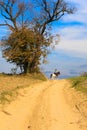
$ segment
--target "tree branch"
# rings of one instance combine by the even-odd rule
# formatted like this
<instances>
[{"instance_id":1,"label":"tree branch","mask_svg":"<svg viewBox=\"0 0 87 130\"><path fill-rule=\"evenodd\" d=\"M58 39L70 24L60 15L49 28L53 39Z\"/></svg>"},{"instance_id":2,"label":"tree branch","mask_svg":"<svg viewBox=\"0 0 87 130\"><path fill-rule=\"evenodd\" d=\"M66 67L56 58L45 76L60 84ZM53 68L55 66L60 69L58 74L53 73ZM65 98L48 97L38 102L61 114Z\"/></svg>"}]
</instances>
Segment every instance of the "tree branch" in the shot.
<instances>
[{"instance_id":1,"label":"tree branch","mask_svg":"<svg viewBox=\"0 0 87 130\"><path fill-rule=\"evenodd\" d=\"M11 19L4 14L3 13L1 10L1 15L6 19L10 20Z\"/></svg>"},{"instance_id":2,"label":"tree branch","mask_svg":"<svg viewBox=\"0 0 87 130\"><path fill-rule=\"evenodd\" d=\"M7 23L5 24L0 24L0 26L8 26L12 32L13 31L16 29L14 28L10 25Z\"/></svg>"},{"instance_id":3,"label":"tree branch","mask_svg":"<svg viewBox=\"0 0 87 130\"><path fill-rule=\"evenodd\" d=\"M43 6L44 10L48 13L49 18L51 18L51 15L49 9L48 11L47 2L46 0L43 0L44 6L44 8Z\"/></svg>"}]
</instances>

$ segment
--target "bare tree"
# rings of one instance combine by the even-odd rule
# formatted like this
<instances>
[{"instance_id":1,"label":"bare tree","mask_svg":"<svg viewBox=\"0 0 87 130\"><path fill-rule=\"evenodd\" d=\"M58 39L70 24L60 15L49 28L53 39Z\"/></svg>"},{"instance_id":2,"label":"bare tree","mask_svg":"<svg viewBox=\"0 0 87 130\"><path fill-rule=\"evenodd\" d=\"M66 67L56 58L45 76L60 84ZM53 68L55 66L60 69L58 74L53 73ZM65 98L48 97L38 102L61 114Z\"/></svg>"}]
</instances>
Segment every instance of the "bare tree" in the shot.
<instances>
[{"instance_id":1,"label":"bare tree","mask_svg":"<svg viewBox=\"0 0 87 130\"><path fill-rule=\"evenodd\" d=\"M1 15L2 15L4 19L4 23L1 23L0 26L7 26L12 30L16 29L17 30L19 26L18 26L20 22L19 23L18 18L21 18L21 23L20 27L24 27L29 21L33 21L30 23L33 23L35 26L35 30L37 27L37 30L41 33L39 34L43 34L46 30L48 25L53 22L56 21L57 21L62 18L63 15L67 13L69 14L73 14L76 10L75 6L74 8L70 3L65 2L65 0L33 0L35 1L29 0L32 2L27 4L26 2L19 0L0 0L0 7ZM32 12L28 9L31 7L33 7ZM32 15L32 17L28 14L31 13ZM28 25L29 27L29 24Z\"/></svg>"},{"instance_id":2,"label":"bare tree","mask_svg":"<svg viewBox=\"0 0 87 130\"><path fill-rule=\"evenodd\" d=\"M39 16L36 17L38 18L33 19L36 21L35 26L37 25L37 29L39 30L40 34L43 34L46 30L48 25L53 22L57 21L63 17L66 13L69 14L74 14L72 13L76 12L76 8L74 7L69 3L65 2L65 0L36 0L36 6L37 4L36 9L38 6L38 10L40 10Z\"/></svg>"},{"instance_id":3,"label":"bare tree","mask_svg":"<svg viewBox=\"0 0 87 130\"><path fill-rule=\"evenodd\" d=\"M25 11L26 13L27 7L27 6L25 2L22 2L19 0L20 1L16 0L0 0L0 8L1 14L4 19L4 23L0 23L0 26L5 26L9 27L10 30L15 31L13 30L18 30L19 26L20 22L19 24L18 18L21 18L21 23L20 27L24 27L26 22Z\"/></svg>"}]
</instances>

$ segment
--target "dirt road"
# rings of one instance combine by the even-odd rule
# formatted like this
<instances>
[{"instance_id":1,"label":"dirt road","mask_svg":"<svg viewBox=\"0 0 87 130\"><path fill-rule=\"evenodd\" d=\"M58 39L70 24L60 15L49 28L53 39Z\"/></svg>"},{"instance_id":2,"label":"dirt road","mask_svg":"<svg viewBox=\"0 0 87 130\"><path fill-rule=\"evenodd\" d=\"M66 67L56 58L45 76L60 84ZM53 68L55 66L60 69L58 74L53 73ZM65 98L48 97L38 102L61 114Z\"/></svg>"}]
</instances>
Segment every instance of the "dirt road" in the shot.
<instances>
[{"instance_id":1,"label":"dirt road","mask_svg":"<svg viewBox=\"0 0 87 130\"><path fill-rule=\"evenodd\" d=\"M18 98L10 104L6 106L0 110L0 130L85 130L81 128L80 129L79 123L81 116L79 112L77 111L73 111L73 110L69 105L67 102L66 98L66 94L64 92L65 87L69 85L68 81L66 80L61 80L55 81L48 81L40 83L37 84L33 86L33 84L31 87L20 90L20 94Z\"/></svg>"}]
</instances>

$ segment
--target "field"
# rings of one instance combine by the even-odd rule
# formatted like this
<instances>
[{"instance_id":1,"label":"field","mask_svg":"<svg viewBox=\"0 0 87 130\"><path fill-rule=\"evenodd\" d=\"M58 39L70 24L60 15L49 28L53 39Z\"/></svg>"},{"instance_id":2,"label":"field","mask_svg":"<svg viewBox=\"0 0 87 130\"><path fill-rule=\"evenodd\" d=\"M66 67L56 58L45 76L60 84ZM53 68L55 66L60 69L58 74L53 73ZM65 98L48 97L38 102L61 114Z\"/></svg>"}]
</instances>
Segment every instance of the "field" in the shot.
<instances>
[{"instance_id":1,"label":"field","mask_svg":"<svg viewBox=\"0 0 87 130\"><path fill-rule=\"evenodd\" d=\"M0 74L0 102L1 104L5 104L6 102L9 103L11 103L9 102L13 100L17 97L18 93L18 90L22 88L28 87L33 84L36 83L41 82L46 80L46 78L43 74L39 73L38 74L34 73L35 74L30 75L32 74L22 75L16 75L4 74Z\"/></svg>"}]
</instances>

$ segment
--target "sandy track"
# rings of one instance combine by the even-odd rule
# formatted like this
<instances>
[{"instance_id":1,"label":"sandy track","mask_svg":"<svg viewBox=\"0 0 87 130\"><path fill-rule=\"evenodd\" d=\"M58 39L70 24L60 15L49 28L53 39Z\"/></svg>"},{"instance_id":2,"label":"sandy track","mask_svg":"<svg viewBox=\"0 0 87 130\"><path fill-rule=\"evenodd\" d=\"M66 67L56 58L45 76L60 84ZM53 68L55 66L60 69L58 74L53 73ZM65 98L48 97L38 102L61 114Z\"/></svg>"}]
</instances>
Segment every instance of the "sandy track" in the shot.
<instances>
[{"instance_id":1,"label":"sandy track","mask_svg":"<svg viewBox=\"0 0 87 130\"><path fill-rule=\"evenodd\" d=\"M7 106L4 107L0 112L0 130L82 130L79 125L78 123L81 118L81 115L77 112L73 111L71 107L68 104L66 98L65 100L65 95L64 90L67 85L69 85L68 81L64 80L60 80L56 81L48 81L41 83L39 83L33 86L33 84L31 87L23 89L20 91L20 95L17 100L12 102L12 103Z\"/></svg>"}]
</instances>

